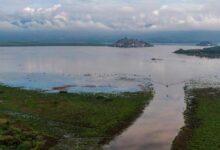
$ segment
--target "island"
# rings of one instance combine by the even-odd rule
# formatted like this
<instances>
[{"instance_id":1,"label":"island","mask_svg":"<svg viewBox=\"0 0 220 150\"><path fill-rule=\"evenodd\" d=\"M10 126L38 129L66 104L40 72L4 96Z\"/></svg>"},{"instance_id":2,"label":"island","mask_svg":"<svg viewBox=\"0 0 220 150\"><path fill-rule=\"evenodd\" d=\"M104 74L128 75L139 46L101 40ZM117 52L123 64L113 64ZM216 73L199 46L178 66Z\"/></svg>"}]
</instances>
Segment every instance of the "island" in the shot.
<instances>
[{"instance_id":1,"label":"island","mask_svg":"<svg viewBox=\"0 0 220 150\"><path fill-rule=\"evenodd\" d=\"M211 42L207 41L203 41L199 43L198 42L197 46L213 46L215 45Z\"/></svg>"},{"instance_id":2,"label":"island","mask_svg":"<svg viewBox=\"0 0 220 150\"><path fill-rule=\"evenodd\" d=\"M220 46L216 46L214 47L199 49L194 49L186 50L180 49L174 52L174 53L178 54L182 54L190 56L206 57L207 58L220 58Z\"/></svg>"},{"instance_id":3,"label":"island","mask_svg":"<svg viewBox=\"0 0 220 150\"><path fill-rule=\"evenodd\" d=\"M139 40L135 39L130 39L126 37L117 41L113 44L111 45L112 47L127 48L131 48L146 47L153 47L153 45L149 43Z\"/></svg>"}]
</instances>

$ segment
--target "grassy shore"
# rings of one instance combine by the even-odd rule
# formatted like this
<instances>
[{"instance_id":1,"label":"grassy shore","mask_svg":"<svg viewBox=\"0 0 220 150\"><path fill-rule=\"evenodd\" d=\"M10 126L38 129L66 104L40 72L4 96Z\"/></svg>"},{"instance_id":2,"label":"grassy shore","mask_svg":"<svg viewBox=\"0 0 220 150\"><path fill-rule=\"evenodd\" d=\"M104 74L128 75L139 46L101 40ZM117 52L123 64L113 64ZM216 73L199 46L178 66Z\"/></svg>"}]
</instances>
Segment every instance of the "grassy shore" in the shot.
<instances>
[{"instance_id":1,"label":"grassy shore","mask_svg":"<svg viewBox=\"0 0 220 150\"><path fill-rule=\"evenodd\" d=\"M220 46L216 46L214 47L199 49L195 49L185 50L181 49L174 52L174 53L178 54L182 54L190 56L195 56L209 58L220 58Z\"/></svg>"},{"instance_id":2,"label":"grassy shore","mask_svg":"<svg viewBox=\"0 0 220 150\"><path fill-rule=\"evenodd\" d=\"M152 92L123 93L121 94L70 94L66 93L60 94L41 93L36 91L0 86L0 149L14 149L12 148L28 149L32 148L39 149L47 149L51 147L55 149L64 149L70 147L77 149L86 149L86 146L90 147L94 146L98 147L107 142L129 125L141 113L143 109L152 97Z\"/></svg>"},{"instance_id":3,"label":"grassy shore","mask_svg":"<svg viewBox=\"0 0 220 150\"><path fill-rule=\"evenodd\" d=\"M193 89L189 91L186 92L186 95L187 109L185 112L185 127L183 127L181 131L174 141L173 144L173 150L219 150L220 148L220 89L208 88L202 89Z\"/></svg>"}]
</instances>

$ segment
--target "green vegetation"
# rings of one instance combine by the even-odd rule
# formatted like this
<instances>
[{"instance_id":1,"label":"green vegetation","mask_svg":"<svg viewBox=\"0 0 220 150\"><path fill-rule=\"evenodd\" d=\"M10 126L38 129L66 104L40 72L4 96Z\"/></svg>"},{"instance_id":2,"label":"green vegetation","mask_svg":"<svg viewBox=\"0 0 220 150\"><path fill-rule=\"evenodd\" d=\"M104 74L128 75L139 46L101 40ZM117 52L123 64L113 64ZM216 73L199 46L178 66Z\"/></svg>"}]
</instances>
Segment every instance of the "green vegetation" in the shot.
<instances>
[{"instance_id":1,"label":"green vegetation","mask_svg":"<svg viewBox=\"0 0 220 150\"><path fill-rule=\"evenodd\" d=\"M152 97L152 92L123 93L119 94L77 94L59 93L55 94L49 93L42 93L30 90L26 90L18 88L13 88L4 86L0 86L0 147L6 147L10 149L10 147L23 148L29 149L29 147L37 149L47 149L52 146L56 148L63 149L62 146L76 147L73 149L86 149L85 146L99 146L107 142L129 125L142 111L145 106Z\"/></svg>"},{"instance_id":2,"label":"green vegetation","mask_svg":"<svg viewBox=\"0 0 220 150\"><path fill-rule=\"evenodd\" d=\"M48 149L51 145L53 143L54 145L56 142L56 140L52 138L48 137L44 135L44 136L22 124L18 121L12 121L7 118L7 116L0 116L0 149L17 149L21 150L26 149ZM53 142L51 143L48 142Z\"/></svg>"},{"instance_id":3,"label":"green vegetation","mask_svg":"<svg viewBox=\"0 0 220 150\"><path fill-rule=\"evenodd\" d=\"M179 134L174 141L172 150L219 150L220 148L220 93L220 89L206 88L204 89L193 89L189 91L187 91L187 109L185 112L185 126Z\"/></svg>"},{"instance_id":4,"label":"green vegetation","mask_svg":"<svg viewBox=\"0 0 220 150\"><path fill-rule=\"evenodd\" d=\"M174 53L178 54L182 54L192 56L204 57L209 58L220 58L220 46L218 46L214 47L201 49L197 49L185 50L181 49L174 52Z\"/></svg>"}]
</instances>

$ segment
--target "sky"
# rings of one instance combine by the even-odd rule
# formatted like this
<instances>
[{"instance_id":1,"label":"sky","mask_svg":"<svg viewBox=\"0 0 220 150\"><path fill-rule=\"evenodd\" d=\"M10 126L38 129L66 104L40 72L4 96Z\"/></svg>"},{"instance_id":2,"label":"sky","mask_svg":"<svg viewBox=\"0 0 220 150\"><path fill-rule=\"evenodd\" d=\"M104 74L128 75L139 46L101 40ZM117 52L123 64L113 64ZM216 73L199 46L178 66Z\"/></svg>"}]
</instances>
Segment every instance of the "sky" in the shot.
<instances>
[{"instance_id":1,"label":"sky","mask_svg":"<svg viewBox=\"0 0 220 150\"><path fill-rule=\"evenodd\" d=\"M46 31L62 31L86 33L86 32L109 33L127 32L144 33L151 31L164 31L211 30L220 30L220 0L0 0L0 31L39 31L37 30Z\"/></svg>"}]
</instances>

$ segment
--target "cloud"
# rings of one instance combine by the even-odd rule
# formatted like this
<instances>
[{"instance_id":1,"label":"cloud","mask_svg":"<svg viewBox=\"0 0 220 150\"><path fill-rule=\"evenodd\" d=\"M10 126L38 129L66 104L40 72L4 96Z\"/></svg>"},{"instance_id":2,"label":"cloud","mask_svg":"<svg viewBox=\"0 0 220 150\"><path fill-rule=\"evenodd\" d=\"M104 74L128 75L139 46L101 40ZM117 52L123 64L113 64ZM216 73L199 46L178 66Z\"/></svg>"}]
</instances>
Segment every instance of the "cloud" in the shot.
<instances>
[{"instance_id":1,"label":"cloud","mask_svg":"<svg viewBox=\"0 0 220 150\"><path fill-rule=\"evenodd\" d=\"M154 10L152 13L156 16L158 16L160 12L158 10Z\"/></svg>"},{"instance_id":2,"label":"cloud","mask_svg":"<svg viewBox=\"0 0 220 150\"><path fill-rule=\"evenodd\" d=\"M13 15L13 20L12 18L11 24L13 24L15 26L26 29L58 29L64 27L65 27L65 25L68 21L68 14L61 10L61 4L57 4L47 8L38 7L40 8L27 7L23 8L23 10L18 12L18 13Z\"/></svg>"},{"instance_id":3,"label":"cloud","mask_svg":"<svg viewBox=\"0 0 220 150\"><path fill-rule=\"evenodd\" d=\"M74 27L73 29L74 31L74 28L79 29L87 30L90 29L90 30L93 29L106 30L104 31L108 30L112 30L113 29L104 24L100 22L95 22L91 20L90 21L86 21L76 20L77 21L72 21L71 24L72 27ZM69 29L71 29L70 27Z\"/></svg>"},{"instance_id":4,"label":"cloud","mask_svg":"<svg viewBox=\"0 0 220 150\"><path fill-rule=\"evenodd\" d=\"M27 7L22 10L25 12L30 13L34 13L35 11L35 9L33 8Z\"/></svg>"},{"instance_id":5,"label":"cloud","mask_svg":"<svg viewBox=\"0 0 220 150\"><path fill-rule=\"evenodd\" d=\"M4 19L3 18L1 22L0 20L0 29L18 29L16 30L23 29L27 29L31 30L36 29L51 30L57 29L55 30L72 30L70 31L79 30L84 30L82 31L91 30L101 30L107 31L112 29L108 26L101 22L93 20L92 16L89 14L87 14L81 18L73 18L75 17L70 18L69 13L67 12L63 9L62 8L61 4L56 4L51 7L47 7L45 8L39 7L35 8L30 6L26 7L12 15L11 16L10 14L11 18L6 20Z\"/></svg>"},{"instance_id":6,"label":"cloud","mask_svg":"<svg viewBox=\"0 0 220 150\"><path fill-rule=\"evenodd\" d=\"M16 30L17 28L12 24L6 21L0 21L0 30L9 30L13 29Z\"/></svg>"},{"instance_id":7,"label":"cloud","mask_svg":"<svg viewBox=\"0 0 220 150\"><path fill-rule=\"evenodd\" d=\"M120 10L123 12L127 13L131 13L135 12L135 9L133 7L129 6L123 6L123 8L122 6Z\"/></svg>"},{"instance_id":8,"label":"cloud","mask_svg":"<svg viewBox=\"0 0 220 150\"><path fill-rule=\"evenodd\" d=\"M60 20L64 22L68 22L68 14L66 12L62 12L54 16L54 19Z\"/></svg>"},{"instance_id":9,"label":"cloud","mask_svg":"<svg viewBox=\"0 0 220 150\"><path fill-rule=\"evenodd\" d=\"M131 1L133 0L111 0L107 1L101 0L57 0L55 4L55 0L49 0L43 4L43 0L37 0L31 3L30 1L10 0L6 1L0 0L0 1L5 7L1 7L3 12L0 12L0 29L6 30L7 29L13 29L30 30L34 29L55 30L81 30L85 32L89 30L100 31L112 31L116 32L120 31L135 32L145 32L155 30L199 30L197 29L206 30L220 30L220 2L217 0L194 0L196 1L184 0L178 1L168 0L164 1L160 0L151 1L147 0ZM10 5L14 2L17 5Z\"/></svg>"},{"instance_id":10,"label":"cloud","mask_svg":"<svg viewBox=\"0 0 220 150\"><path fill-rule=\"evenodd\" d=\"M48 8L39 8L25 7L23 10L24 13L32 13L30 14L37 13L42 13L40 14L44 13L48 13L57 11L60 7L61 9L61 4L57 4L53 6Z\"/></svg>"},{"instance_id":11,"label":"cloud","mask_svg":"<svg viewBox=\"0 0 220 150\"><path fill-rule=\"evenodd\" d=\"M178 30L202 30L200 29L209 30L219 30L220 28L220 21L219 23L220 15L220 11L218 10L212 9L216 7L212 4L211 6L209 3L199 3L201 4L195 3L180 3L176 4L164 5L157 9L151 12L154 16L155 17L151 19L154 24L157 24L157 28L159 28L162 30L169 30L173 29ZM215 1L215 3L220 4L219 2Z\"/></svg>"}]
</instances>

